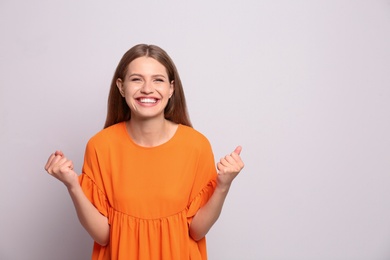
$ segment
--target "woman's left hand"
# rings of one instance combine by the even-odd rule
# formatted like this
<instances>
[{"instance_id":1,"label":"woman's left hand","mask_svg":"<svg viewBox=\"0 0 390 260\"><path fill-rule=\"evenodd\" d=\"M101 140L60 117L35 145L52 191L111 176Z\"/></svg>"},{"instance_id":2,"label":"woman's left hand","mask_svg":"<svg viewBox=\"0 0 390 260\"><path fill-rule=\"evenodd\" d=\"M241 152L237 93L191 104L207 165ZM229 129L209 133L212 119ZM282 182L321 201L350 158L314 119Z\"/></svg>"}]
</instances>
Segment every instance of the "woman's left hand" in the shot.
<instances>
[{"instance_id":1,"label":"woman's left hand","mask_svg":"<svg viewBox=\"0 0 390 260\"><path fill-rule=\"evenodd\" d=\"M217 164L218 174L217 181L217 185L222 188L229 188L231 184L234 179L244 167L244 164L240 156L240 155L242 148L243 147L239 146L229 155L226 155L226 156L220 159L220 160Z\"/></svg>"}]
</instances>

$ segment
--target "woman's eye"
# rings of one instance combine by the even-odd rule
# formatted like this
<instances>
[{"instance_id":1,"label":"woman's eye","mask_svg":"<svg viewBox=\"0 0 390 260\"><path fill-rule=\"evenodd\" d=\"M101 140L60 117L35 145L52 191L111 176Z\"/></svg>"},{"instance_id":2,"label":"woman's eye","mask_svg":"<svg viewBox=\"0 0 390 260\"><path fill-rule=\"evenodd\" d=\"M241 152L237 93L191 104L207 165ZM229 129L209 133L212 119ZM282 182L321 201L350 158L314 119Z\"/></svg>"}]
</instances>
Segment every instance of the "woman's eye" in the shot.
<instances>
[{"instance_id":1,"label":"woman's eye","mask_svg":"<svg viewBox=\"0 0 390 260\"><path fill-rule=\"evenodd\" d=\"M142 79L138 78L132 78L131 81L140 81Z\"/></svg>"},{"instance_id":2,"label":"woman's eye","mask_svg":"<svg viewBox=\"0 0 390 260\"><path fill-rule=\"evenodd\" d=\"M155 79L156 82L164 82L164 80L159 78Z\"/></svg>"}]
</instances>

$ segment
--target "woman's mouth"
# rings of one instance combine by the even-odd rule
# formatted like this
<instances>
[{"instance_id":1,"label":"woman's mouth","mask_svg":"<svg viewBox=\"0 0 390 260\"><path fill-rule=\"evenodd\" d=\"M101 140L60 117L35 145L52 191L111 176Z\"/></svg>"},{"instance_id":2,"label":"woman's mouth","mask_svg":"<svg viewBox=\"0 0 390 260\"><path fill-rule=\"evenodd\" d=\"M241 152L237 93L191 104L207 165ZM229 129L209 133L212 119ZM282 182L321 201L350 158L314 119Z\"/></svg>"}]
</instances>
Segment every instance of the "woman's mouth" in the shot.
<instances>
[{"instance_id":1,"label":"woman's mouth","mask_svg":"<svg viewBox=\"0 0 390 260\"><path fill-rule=\"evenodd\" d=\"M153 104L157 102L158 100L154 98L139 98L137 99L140 103L147 104Z\"/></svg>"}]
</instances>

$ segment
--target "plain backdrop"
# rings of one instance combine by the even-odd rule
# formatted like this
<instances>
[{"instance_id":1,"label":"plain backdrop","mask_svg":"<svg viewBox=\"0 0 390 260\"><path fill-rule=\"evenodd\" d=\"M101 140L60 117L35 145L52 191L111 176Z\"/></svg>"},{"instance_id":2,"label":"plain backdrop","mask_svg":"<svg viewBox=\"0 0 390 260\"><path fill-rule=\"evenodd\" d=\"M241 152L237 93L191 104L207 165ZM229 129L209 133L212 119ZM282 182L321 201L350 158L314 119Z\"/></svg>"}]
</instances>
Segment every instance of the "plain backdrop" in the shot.
<instances>
[{"instance_id":1,"label":"plain backdrop","mask_svg":"<svg viewBox=\"0 0 390 260\"><path fill-rule=\"evenodd\" d=\"M124 52L137 43L155 44L165 49L174 60L182 78L192 121L195 128L207 136L212 144L216 160L235 149L236 145L243 145L242 156L246 165L233 184L220 219L207 236L209 259L216 260L242 259L257 260L385 260L390 258L390 0L321 0L165 1L140 1L0 0L0 260L89 259L93 242L79 223L65 186L48 175L43 168L49 155L57 149L63 150L80 173L86 141L102 128L105 120L108 90L114 70Z\"/></svg>"}]
</instances>

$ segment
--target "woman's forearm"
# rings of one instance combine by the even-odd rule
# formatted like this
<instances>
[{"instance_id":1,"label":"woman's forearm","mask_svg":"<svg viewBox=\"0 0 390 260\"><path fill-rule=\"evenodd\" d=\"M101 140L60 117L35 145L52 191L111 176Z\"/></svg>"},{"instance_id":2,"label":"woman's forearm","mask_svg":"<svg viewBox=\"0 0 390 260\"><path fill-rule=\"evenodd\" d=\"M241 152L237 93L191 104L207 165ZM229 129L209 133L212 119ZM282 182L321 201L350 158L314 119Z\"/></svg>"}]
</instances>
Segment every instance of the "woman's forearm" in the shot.
<instances>
[{"instance_id":1,"label":"woman's forearm","mask_svg":"<svg viewBox=\"0 0 390 260\"><path fill-rule=\"evenodd\" d=\"M110 228L108 223L108 219L98 211L95 207L88 199L83 192L80 185L76 185L72 188L68 188L69 193L73 202L75 208L80 222L94 240L94 241L103 246L107 245L109 241L109 232Z\"/></svg>"},{"instance_id":2,"label":"woman's forearm","mask_svg":"<svg viewBox=\"0 0 390 260\"><path fill-rule=\"evenodd\" d=\"M235 150L231 154L224 157L217 163L218 174L217 179L217 185L215 190L212 196L204 206L198 210L191 223L189 229L190 236L197 241L203 238L208 232L213 225L217 220L220 215L225 200L233 180L237 176L244 166L242 161L240 155L242 148L241 146L237 146Z\"/></svg>"},{"instance_id":3,"label":"woman's forearm","mask_svg":"<svg viewBox=\"0 0 390 260\"><path fill-rule=\"evenodd\" d=\"M224 188L217 186L213 194L208 201L203 207L198 210L191 223L189 228L190 236L196 241L200 240L207 234L210 229L220 216L224 202L229 190L230 186Z\"/></svg>"}]
</instances>

